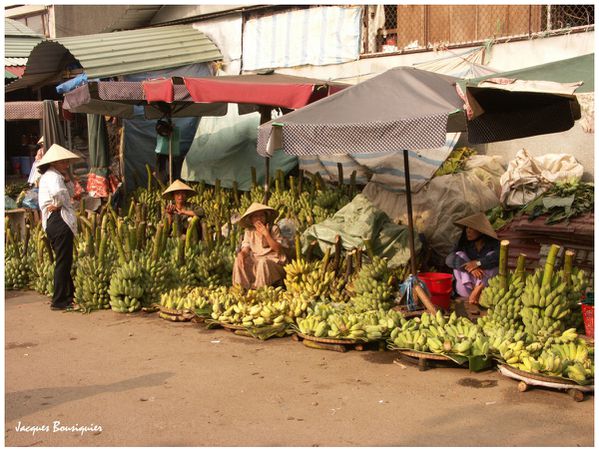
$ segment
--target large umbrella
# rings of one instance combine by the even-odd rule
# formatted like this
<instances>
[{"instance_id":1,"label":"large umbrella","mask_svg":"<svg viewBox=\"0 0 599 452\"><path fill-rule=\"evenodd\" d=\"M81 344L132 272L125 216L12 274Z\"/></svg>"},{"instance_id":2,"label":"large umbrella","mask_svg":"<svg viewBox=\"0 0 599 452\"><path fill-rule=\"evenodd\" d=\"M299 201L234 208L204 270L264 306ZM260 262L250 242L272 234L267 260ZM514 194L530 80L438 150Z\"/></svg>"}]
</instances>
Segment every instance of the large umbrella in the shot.
<instances>
[{"instance_id":1,"label":"large umbrella","mask_svg":"<svg viewBox=\"0 0 599 452\"><path fill-rule=\"evenodd\" d=\"M478 102L476 127L472 127L473 121L468 119L467 110L456 89L457 78L406 67L398 67L291 113L284 115L261 126L258 135L258 153L266 156L280 148L293 155L351 154L403 151L406 197L410 238L412 274L416 275L408 151L442 147L448 132L469 131L469 141L480 142L499 141L567 130L580 115L575 97L541 93L503 92L497 89L466 92L471 102ZM486 95L500 101L494 104L486 101ZM539 117L546 117L549 112L551 120L539 121ZM518 124L512 122L516 115Z\"/></svg>"}]
</instances>

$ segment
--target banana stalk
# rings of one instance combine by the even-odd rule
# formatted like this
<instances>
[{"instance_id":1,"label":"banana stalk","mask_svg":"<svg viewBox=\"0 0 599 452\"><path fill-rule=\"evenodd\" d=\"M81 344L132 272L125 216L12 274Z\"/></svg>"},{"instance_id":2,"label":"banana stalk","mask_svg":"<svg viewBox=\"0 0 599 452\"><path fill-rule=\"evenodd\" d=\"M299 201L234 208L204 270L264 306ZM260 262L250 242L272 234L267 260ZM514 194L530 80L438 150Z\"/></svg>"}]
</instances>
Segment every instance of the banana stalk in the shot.
<instances>
[{"instance_id":1,"label":"banana stalk","mask_svg":"<svg viewBox=\"0 0 599 452\"><path fill-rule=\"evenodd\" d=\"M573 262L575 254L576 253L571 250L566 250L565 254L564 263L564 278L566 285L568 289L571 285L571 278Z\"/></svg>"},{"instance_id":2,"label":"banana stalk","mask_svg":"<svg viewBox=\"0 0 599 452\"><path fill-rule=\"evenodd\" d=\"M509 244L509 240L502 240L500 244L499 267L499 274L500 288L507 292L508 285L507 282L508 266Z\"/></svg>"},{"instance_id":3,"label":"banana stalk","mask_svg":"<svg viewBox=\"0 0 599 452\"><path fill-rule=\"evenodd\" d=\"M546 262L541 287L546 287L550 285L552 280L555 263L556 257L561 248L559 245L552 244L549 251Z\"/></svg>"}]
</instances>

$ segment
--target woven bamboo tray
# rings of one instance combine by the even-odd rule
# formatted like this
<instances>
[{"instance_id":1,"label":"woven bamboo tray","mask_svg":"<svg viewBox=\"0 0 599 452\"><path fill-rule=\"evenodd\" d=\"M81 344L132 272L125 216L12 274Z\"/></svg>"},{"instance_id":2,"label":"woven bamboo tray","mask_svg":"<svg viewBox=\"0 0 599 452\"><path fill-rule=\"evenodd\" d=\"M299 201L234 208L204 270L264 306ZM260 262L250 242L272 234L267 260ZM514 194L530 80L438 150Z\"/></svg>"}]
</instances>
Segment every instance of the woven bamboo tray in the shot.
<instances>
[{"instance_id":1,"label":"woven bamboo tray","mask_svg":"<svg viewBox=\"0 0 599 452\"><path fill-rule=\"evenodd\" d=\"M429 353L425 353L417 351L411 350L399 350L399 353L407 356L415 358L419 358L436 361L448 361L455 362L448 357L441 355Z\"/></svg>"},{"instance_id":2,"label":"woven bamboo tray","mask_svg":"<svg viewBox=\"0 0 599 452\"><path fill-rule=\"evenodd\" d=\"M381 341L371 341L373 342L360 341L349 339L329 338L315 337L298 332L291 337L297 341L301 341L304 346L317 349L341 352L345 352L351 350L363 351L372 344L381 344Z\"/></svg>"},{"instance_id":3,"label":"woven bamboo tray","mask_svg":"<svg viewBox=\"0 0 599 452\"><path fill-rule=\"evenodd\" d=\"M540 387L564 391L576 402L582 402L585 398L585 393L594 392L594 385L581 385L567 379L557 377L547 376L527 372L510 366L506 364L500 364L498 367L500 373L505 376L519 381L517 388L519 392L525 392L532 387Z\"/></svg>"}]
</instances>

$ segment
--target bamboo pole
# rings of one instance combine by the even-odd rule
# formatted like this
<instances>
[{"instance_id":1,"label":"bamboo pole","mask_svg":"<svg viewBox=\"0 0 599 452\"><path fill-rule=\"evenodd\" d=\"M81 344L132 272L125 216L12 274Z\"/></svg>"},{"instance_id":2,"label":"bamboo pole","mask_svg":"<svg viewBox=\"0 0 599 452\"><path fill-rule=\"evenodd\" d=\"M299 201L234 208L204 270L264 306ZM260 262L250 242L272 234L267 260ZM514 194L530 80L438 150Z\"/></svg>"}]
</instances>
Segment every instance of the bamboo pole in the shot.
<instances>
[{"instance_id":1,"label":"bamboo pole","mask_svg":"<svg viewBox=\"0 0 599 452\"><path fill-rule=\"evenodd\" d=\"M549 251L546 262L542 282L541 287L544 287L550 285L555 265L556 258L561 248L561 247L555 244L552 244Z\"/></svg>"},{"instance_id":2,"label":"bamboo pole","mask_svg":"<svg viewBox=\"0 0 599 452\"><path fill-rule=\"evenodd\" d=\"M413 285L414 292L425 307L431 314L436 314L437 310L436 308L429 298L424 290L418 284L414 284L416 285Z\"/></svg>"},{"instance_id":3,"label":"bamboo pole","mask_svg":"<svg viewBox=\"0 0 599 452\"><path fill-rule=\"evenodd\" d=\"M300 196L302 192L303 186L304 172L305 171L300 169L299 171L298 180L298 188L297 193L298 191L298 196Z\"/></svg>"},{"instance_id":4,"label":"bamboo pole","mask_svg":"<svg viewBox=\"0 0 599 452\"><path fill-rule=\"evenodd\" d=\"M337 165L338 173L338 177L339 189L341 193L343 190L344 175L343 174L343 167L342 163L338 162Z\"/></svg>"},{"instance_id":5,"label":"bamboo pole","mask_svg":"<svg viewBox=\"0 0 599 452\"><path fill-rule=\"evenodd\" d=\"M499 275L500 287L506 291L507 291L508 287L507 280L508 268L509 240L502 240L500 243L499 268Z\"/></svg>"},{"instance_id":6,"label":"bamboo pole","mask_svg":"<svg viewBox=\"0 0 599 452\"><path fill-rule=\"evenodd\" d=\"M346 282L348 281L351 276L353 269L353 262L355 253L355 249L346 254L346 263L345 278Z\"/></svg>"},{"instance_id":7,"label":"bamboo pole","mask_svg":"<svg viewBox=\"0 0 599 452\"><path fill-rule=\"evenodd\" d=\"M370 239L364 239L364 245L368 255L371 260L375 259L374 258L374 251L373 246Z\"/></svg>"},{"instance_id":8,"label":"bamboo pole","mask_svg":"<svg viewBox=\"0 0 599 452\"><path fill-rule=\"evenodd\" d=\"M566 250L564 260L564 282L566 283L566 287L570 287L572 283L572 279L571 277L574 258L575 252L571 250Z\"/></svg>"}]
</instances>

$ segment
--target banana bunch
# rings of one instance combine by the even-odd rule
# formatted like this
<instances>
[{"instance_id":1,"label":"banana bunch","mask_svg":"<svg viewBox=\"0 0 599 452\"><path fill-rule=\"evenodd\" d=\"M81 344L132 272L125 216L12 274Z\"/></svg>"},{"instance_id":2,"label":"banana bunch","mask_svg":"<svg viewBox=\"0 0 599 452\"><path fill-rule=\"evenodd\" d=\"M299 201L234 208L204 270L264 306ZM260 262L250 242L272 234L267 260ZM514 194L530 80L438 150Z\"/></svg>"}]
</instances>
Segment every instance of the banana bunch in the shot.
<instances>
[{"instance_id":1,"label":"banana bunch","mask_svg":"<svg viewBox=\"0 0 599 452\"><path fill-rule=\"evenodd\" d=\"M458 318L454 311L447 320L439 310L435 315L424 313L420 318L416 318L405 321L399 326L392 330L390 337L389 344L401 349L409 349L440 354L457 354L465 356L485 356L489 353L490 345L489 341L478 326L465 317Z\"/></svg>"},{"instance_id":2,"label":"banana bunch","mask_svg":"<svg viewBox=\"0 0 599 452\"><path fill-rule=\"evenodd\" d=\"M524 274L520 273L510 272L507 276L507 291L501 288L499 274L488 280L488 286L482 291L479 302L480 305L487 308L491 308L502 301L503 305L511 300L518 300L524 290L526 279Z\"/></svg>"},{"instance_id":3,"label":"banana bunch","mask_svg":"<svg viewBox=\"0 0 599 452\"><path fill-rule=\"evenodd\" d=\"M40 259L33 259L32 278L30 282L30 288L43 295L52 296L54 291L54 279L53 281L55 264L48 259L50 258L44 258Z\"/></svg>"},{"instance_id":4,"label":"banana bunch","mask_svg":"<svg viewBox=\"0 0 599 452\"><path fill-rule=\"evenodd\" d=\"M528 277L526 287L522 295L523 307L520 314L525 327L525 331L532 337L539 337L542 342L551 336L561 333L564 329L564 320L570 313L570 303L567 296L565 282L560 282L559 275L555 274L552 279L551 284L545 287L541 287L542 272L538 270Z\"/></svg>"},{"instance_id":5,"label":"banana bunch","mask_svg":"<svg viewBox=\"0 0 599 452\"><path fill-rule=\"evenodd\" d=\"M74 298L81 308L83 312L90 312L94 310L106 309L110 309L110 298L109 291L112 273L112 267L103 261L92 256L83 256L78 261L76 274L74 279L75 291Z\"/></svg>"},{"instance_id":6,"label":"banana bunch","mask_svg":"<svg viewBox=\"0 0 599 452\"><path fill-rule=\"evenodd\" d=\"M570 303L569 307L571 312L564 320L566 327L570 327L583 329L583 318L579 303L586 293L587 290L590 286L591 278L589 274L581 269L573 268L570 277L570 283L566 295ZM558 277L564 281L566 281L563 269L558 272Z\"/></svg>"},{"instance_id":7,"label":"banana bunch","mask_svg":"<svg viewBox=\"0 0 599 452\"><path fill-rule=\"evenodd\" d=\"M141 267L146 279L144 296L142 301L144 306L159 302L161 295L171 289L174 285L176 276L172 267L167 259L160 257L156 260L150 255L144 255L137 264Z\"/></svg>"},{"instance_id":8,"label":"banana bunch","mask_svg":"<svg viewBox=\"0 0 599 452\"><path fill-rule=\"evenodd\" d=\"M111 310L118 312L133 312L141 309L145 290L145 281L147 277L143 269L138 263L139 255L138 259L134 259L117 268L110 282L109 290Z\"/></svg>"},{"instance_id":9,"label":"banana bunch","mask_svg":"<svg viewBox=\"0 0 599 452\"><path fill-rule=\"evenodd\" d=\"M24 259L17 257L5 257L5 287L10 290L11 289L16 290L25 288L28 286L30 279L30 266L28 259Z\"/></svg>"},{"instance_id":10,"label":"banana bunch","mask_svg":"<svg viewBox=\"0 0 599 452\"><path fill-rule=\"evenodd\" d=\"M319 261L309 262L304 259L295 259L285 266L285 286L290 295L296 296L300 296L309 303L324 297L325 299L331 287L330 286L335 278L335 271L327 271L326 266L326 261Z\"/></svg>"},{"instance_id":11,"label":"banana bunch","mask_svg":"<svg viewBox=\"0 0 599 452\"><path fill-rule=\"evenodd\" d=\"M380 309L387 310L391 308L393 304L392 298L394 289L393 284L394 279L388 268L386 258L375 257L370 263L364 265L358 273L352 284L353 297L349 300L356 310L361 311L378 310Z\"/></svg>"},{"instance_id":12,"label":"banana bunch","mask_svg":"<svg viewBox=\"0 0 599 452\"><path fill-rule=\"evenodd\" d=\"M316 315L297 320L297 325L300 332L307 335L317 337L326 337L340 339L347 339L357 341L364 341L380 339L382 336L379 329L371 325L365 326L362 322L359 315L340 312L333 312L324 319Z\"/></svg>"}]
</instances>

